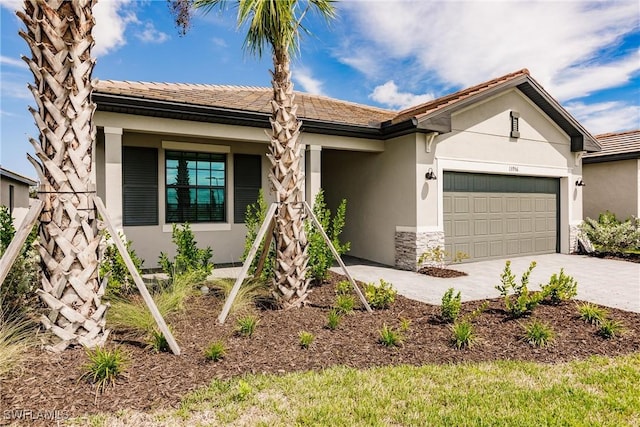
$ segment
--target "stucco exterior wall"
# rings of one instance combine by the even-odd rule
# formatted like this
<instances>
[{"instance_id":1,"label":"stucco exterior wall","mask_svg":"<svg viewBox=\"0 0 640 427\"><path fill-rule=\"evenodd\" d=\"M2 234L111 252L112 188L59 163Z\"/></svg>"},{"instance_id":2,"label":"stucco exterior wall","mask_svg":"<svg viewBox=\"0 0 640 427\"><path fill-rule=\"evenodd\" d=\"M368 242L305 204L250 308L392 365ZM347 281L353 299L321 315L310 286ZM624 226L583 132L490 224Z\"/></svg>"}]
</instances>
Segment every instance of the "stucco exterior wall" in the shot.
<instances>
[{"instance_id":1,"label":"stucco exterior wall","mask_svg":"<svg viewBox=\"0 0 640 427\"><path fill-rule=\"evenodd\" d=\"M583 164L583 178L586 185L583 189L584 197L584 218L598 219L599 214L607 210L616 214L616 217L622 220L634 216L638 217L640 213L640 192L639 188L640 174L640 159L632 159L609 162Z\"/></svg>"},{"instance_id":2,"label":"stucco exterior wall","mask_svg":"<svg viewBox=\"0 0 640 427\"><path fill-rule=\"evenodd\" d=\"M325 191L328 205L334 210L342 198L347 198L347 216L343 239L351 242L351 255L390 265L395 265L395 239L396 227L415 227L416 215L415 180L415 134L389 140L385 142L385 151L381 153L365 153L331 150L322 150L322 186Z\"/></svg>"},{"instance_id":3,"label":"stucco exterior wall","mask_svg":"<svg viewBox=\"0 0 640 427\"><path fill-rule=\"evenodd\" d=\"M29 208L29 186L24 183L5 176L0 177L0 204L9 207L10 205L10 186L14 187L13 194L13 208Z\"/></svg>"}]
</instances>

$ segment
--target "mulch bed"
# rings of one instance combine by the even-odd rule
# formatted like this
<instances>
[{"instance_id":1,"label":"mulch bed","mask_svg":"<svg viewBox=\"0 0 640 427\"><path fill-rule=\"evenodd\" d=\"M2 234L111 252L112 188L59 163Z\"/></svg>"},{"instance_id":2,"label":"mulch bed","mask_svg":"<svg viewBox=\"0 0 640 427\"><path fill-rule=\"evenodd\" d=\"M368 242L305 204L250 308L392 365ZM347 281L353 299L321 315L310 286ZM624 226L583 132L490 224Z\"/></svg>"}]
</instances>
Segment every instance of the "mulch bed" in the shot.
<instances>
[{"instance_id":1,"label":"mulch bed","mask_svg":"<svg viewBox=\"0 0 640 427\"><path fill-rule=\"evenodd\" d=\"M427 266L428 267L423 267L418 270L418 273L440 278L452 278L464 276L469 275L465 272L459 271L453 269Z\"/></svg>"},{"instance_id":2,"label":"mulch bed","mask_svg":"<svg viewBox=\"0 0 640 427\"><path fill-rule=\"evenodd\" d=\"M225 379L249 373L267 373L282 374L295 371L320 370L336 365L342 365L358 368L404 364L419 365L430 363L441 364L501 360L520 360L551 363L581 359L594 355L616 356L640 351L640 314L608 308L611 317L624 323L626 333L620 337L608 340L597 335L596 328L578 319L575 301L555 306L542 304L535 309L534 316L550 323L556 332L555 344L547 348L534 348L521 340L521 320L509 319L501 299L488 300L488 309L474 321L479 342L469 349L457 350L451 346L449 325L442 323L439 317L439 307L411 300L398 296L392 307L369 314L360 309L345 317L336 331L325 329L327 314L335 299L334 284L343 277L332 274L330 280L313 289L308 306L302 309L283 311L259 311L260 322L253 337L245 338L234 335L235 324L232 317L223 327L216 322L224 301L211 295L193 297L187 303L186 312L168 320L182 349L182 356L149 351L143 344L123 335L112 337L128 354L129 364L126 376L95 399L95 388L81 377L87 360L83 350L78 348L56 355L39 350L24 367L0 384L0 414L7 410L22 409L56 411L64 417L126 409L144 410L176 407L185 394L210 383L212 379ZM384 324L399 328L404 318L410 320L410 328L404 335L404 345L399 348L387 348L378 343L378 332ZM203 356L205 346L222 338L227 346L226 358L219 362L207 362ZM301 330L312 332L316 339L307 351L299 346L298 335ZM476 309L482 301L463 303L462 315Z\"/></svg>"}]
</instances>

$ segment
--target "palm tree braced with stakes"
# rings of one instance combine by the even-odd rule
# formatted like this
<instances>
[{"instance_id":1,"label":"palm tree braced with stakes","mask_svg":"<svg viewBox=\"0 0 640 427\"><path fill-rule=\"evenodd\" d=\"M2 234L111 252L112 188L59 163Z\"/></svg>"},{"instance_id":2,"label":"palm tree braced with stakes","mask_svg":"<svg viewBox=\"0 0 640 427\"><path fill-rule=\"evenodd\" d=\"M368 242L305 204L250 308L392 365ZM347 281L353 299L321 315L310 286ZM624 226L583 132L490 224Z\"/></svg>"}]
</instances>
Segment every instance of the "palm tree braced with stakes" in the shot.
<instances>
[{"instance_id":1,"label":"palm tree braced with stakes","mask_svg":"<svg viewBox=\"0 0 640 427\"><path fill-rule=\"evenodd\" d=\"M96 0L24 0L24 10L16 13L26 26L26 31L20 31L20 35L28 44L32 54L31 58L23 57L34 76L34 84L29 85L37 107L30 109L40 133L39 141L30 139L38 159L30 158L38 174L40 182L40 198L45 204L40 219L39 236L42 265L40 297L49 309L48 315L41 318L43 325L52 332L52 350L61 351L73 344L80 344L90 347L103 344L108 335L105 325L106 306L101 301L102 290L98 278L98 253L100 240L93 198L95 189L92 176L92 151L95 138L95 130L92 119L95 107L90 98L93 87L91 76L95 61L91 56L91 49L94 44L92 33L95 21L91 12Z\"/></svg>"}]
</instances>

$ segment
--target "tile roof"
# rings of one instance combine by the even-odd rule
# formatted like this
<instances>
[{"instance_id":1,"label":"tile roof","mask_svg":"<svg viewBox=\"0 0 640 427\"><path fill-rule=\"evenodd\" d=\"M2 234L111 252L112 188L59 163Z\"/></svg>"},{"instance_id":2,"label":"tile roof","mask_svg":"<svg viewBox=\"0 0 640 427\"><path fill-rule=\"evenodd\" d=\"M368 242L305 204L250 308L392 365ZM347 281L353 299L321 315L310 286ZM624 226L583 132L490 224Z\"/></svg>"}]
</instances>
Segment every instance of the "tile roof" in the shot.
<instances>
[{"instance_id":1,"label":"tile roof","mask_svg":"<svg viewBox=\"0 0 640 427\"><path fill-rule=\"evenodd\" d=\"M393 118L392 123L399 123L406 120L414 118L419 118L433 113L473 96L522 76L530 76L528 69L522 69L474 86L433 100L401 111Z\"/></svg>"},{"instance_id":2,"label":"tile roof","mask_svg":"<svg viewBox=\"0 0 640 427\"><path fill-rule=\"evenodd\" d=\"M96 92L102 94L121 95L130 97L179 103L269 114L271 112L270 101L272 97L272 89L260 87L192 84L139 82L100 80L95 88ZM328 97L296 92L296 102L298 106L298 117L302 119L314 120L360 126L379 127L380 122L391 120L395 115L394 111L333 99Z\"/></svg>"},{"instance_id":3,"label":"tile roof","mask_svg":"<svg viewBox=\"0 0 640 427\"><path fill-rule=\"evenodd\" d=\"M595 137L603 149L599 152L584 154L583 158L597 158L636 153L637 153L640 158L640 129L630 131L597 135Z\"/></svg>"}]
</instances>

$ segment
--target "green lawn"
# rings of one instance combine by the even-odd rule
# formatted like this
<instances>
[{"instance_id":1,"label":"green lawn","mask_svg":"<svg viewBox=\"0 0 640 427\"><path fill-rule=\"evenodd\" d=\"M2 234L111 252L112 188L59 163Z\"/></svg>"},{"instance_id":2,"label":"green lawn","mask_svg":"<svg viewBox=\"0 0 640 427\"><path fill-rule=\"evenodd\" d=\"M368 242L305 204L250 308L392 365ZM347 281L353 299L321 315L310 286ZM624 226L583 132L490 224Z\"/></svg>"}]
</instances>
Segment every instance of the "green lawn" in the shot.
<instances>
[{"instance_id":1,"label":"green lawn","mask_svg":"<svg viewBox=\"0 0 640 427\"><path fill-rule=\"evenodd\" d=\"M155 412L150 414L125 411L114 415L97 415L76 422L95 426L126 425L216 425L280 426L303 425L350 426L426 425L521 426L562 425L580 426L584 425L640 426L640 354L614 358L593 357L587 360L553 365L517 362L500 362L475 364L386 367L364 370L337 367L319 373L309 372L284 375L253 375L227 381L215 381L208 387L186 396L179 410Z\"/></svg>"}]
</instances>

